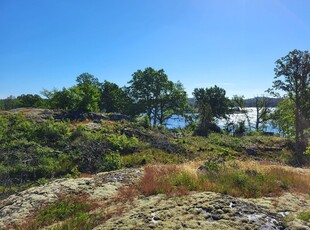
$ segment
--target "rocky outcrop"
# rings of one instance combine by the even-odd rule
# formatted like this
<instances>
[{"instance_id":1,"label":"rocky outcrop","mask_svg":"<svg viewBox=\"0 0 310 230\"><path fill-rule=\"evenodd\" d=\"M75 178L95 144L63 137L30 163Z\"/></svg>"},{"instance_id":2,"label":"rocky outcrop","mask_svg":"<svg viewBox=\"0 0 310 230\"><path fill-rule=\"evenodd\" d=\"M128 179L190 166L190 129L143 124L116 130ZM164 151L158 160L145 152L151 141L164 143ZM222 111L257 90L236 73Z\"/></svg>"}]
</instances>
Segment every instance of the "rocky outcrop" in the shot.
<instances>
[{"instance_id":1,"label":"rocky outcrop","mask_svg":"<svg viewBox=\"0 0 310 230\"><path fill-rule=\"evenodd\" d=\"M177 197L169 197L165 195L157 195L146 197L141 195L136 197L133 202L121 204L126 207L125 211L116 215L97 226L95 229L207 229L267 229L271 230L282 229L310 229L310 224L302 221L297 218L297 213L310 210L310 201L309 197L305 195L286 193L279 197L265 197L257 199L249 199L237 198L212 192L197 192L185 196ZM65 195L72 194L88 194L90 198L99 201L107 201L116 194L122 185L128 185L133 183L140 178L143 173L143 169L127 169L111 172L101 173L89 178L65 179L59 179L44 185L31 188L0 201L0 229L5 228L10 225L20 223L24 221L43 205L53 202L57 199L59 194ZM108 204L113 205L113 202Z\"/></svg>"},{"instance_id":2,"label":"rocky outcrop","mask_svg":"<svg viewBox=\"0 0 310 230\"><path fill-rule=\"evenodd\" d=\"M164 196L160 195L146 198L140 201L137 207L128 212L124 216L110 219L103 225L97 227L96 230L103 229L283 229L285 228L282 222L282 218L276 214L252 202L242 200L229 196L224 196L216 193L208 192L197 193L183 197L168 199Z\"/></svg>"},{"instance_id":3,"label":"rocky outcrop","mask_svg":"<svg viewBox=\"0 0 310 230\"><path fill-rule=\"evenodd\" d=\"M47 184L29 189L10 196L0 202L0 229L13 224L17 224L26 219L29 215L37 210L44 205L56 201L59 195L64 195L84 193L88 194L92 199L101 200L107 199L115 194L120 186L126 183L133 183L142 173L142 169L127 169L114 172L99 173L92 178L62 179L58 179Z\"/></svg>"},{"instance_id":4,"label":"rocky outcrop","mask_svg":"<svg viewBox=\"0 0 310 230\"><path fill-rule=\"evenodd\" d=\"M18 114L18 113L23 115L26 117L33 119L37 121L41 121L52 118L56 120L90 120L96 122L100 122L100 120L107 120L116 121L125 120L129 120L129 117L125 115L117 113L112 113L108 114L102 113L87 112L85 113L77 111L68 111L57 109L48 109L28 108L19 108L1 113L4 114Z\"/></svg>"}]
</instances>

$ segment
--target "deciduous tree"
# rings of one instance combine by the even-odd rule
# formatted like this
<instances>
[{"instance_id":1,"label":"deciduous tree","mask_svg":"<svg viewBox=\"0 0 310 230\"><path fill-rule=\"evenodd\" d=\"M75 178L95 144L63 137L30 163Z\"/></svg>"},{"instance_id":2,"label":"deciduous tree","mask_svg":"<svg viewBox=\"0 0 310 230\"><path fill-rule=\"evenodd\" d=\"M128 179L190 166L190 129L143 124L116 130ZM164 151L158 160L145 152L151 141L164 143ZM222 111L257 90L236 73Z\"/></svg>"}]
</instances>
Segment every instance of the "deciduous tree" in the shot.
<instances>
[{"instance_id":1,"label":"deciduous tree","mask_svg":"<svg viewBox=\"0 0 310 230\"><path fill-rule=\"evenodd\" d=\"M296 155L297 163L300 163L301 157L304 150L304 131L307 127L303 125L302 119L308 119L305 114L308 114L308 101L310 77L310 55L308 51L301 51L295 49L287 54L287 55L281 58L276 61L275 74L275 80L273 83L272 89L269 91L274 92L280 90L284 92L290 100L294 103L294 107L291 109L294 109L295 141L295 151Z\"/></svg>"},{"instance_id":2,"label":"deciduous tree","mask_svg":"<svg viewBox=\"0 0 310 230\"><path fill-rule=\"evenodd\" d=\"M196 100L196 105L198 109L199 119L198 134L206 136L209 132L211 127L214 122L214 118L225 118L229 111L229 107L230 103L229 99L225 96L227 91L215 85L214 87L206 88L207 89L201 88L195 88L193 94Z\"/></svg>"},{"instance_id":3,"label":"deciduous tree","mask_svg":"<svg viewBox=\"0 0 310 230\"><path fill-rule=\"evenodd\" d=\"M100 109L105 111L109 113L112 112L120 113L124 114L128 114L128 110L131 105L131 103L126 91L119 87L117 84L106 81L105 80L101 87L100 100Z\"/></svg>"},{"instance_id":4,"label":"deciduous tree","mask_svg":"<svg viewBox=\"0 0 310 230\"><path fill-rule=\"evenodd\" d=\"M180 115L184 114L185 110L183 109L187 106L186 94L181 83L174 84L173 82L168 80L168 77L165 73L163 69L158 70L148 67L144 71L140 70L136 71L132 76L132 80L128 82L131 85L128 88L129 95L131 96L133 100L136 105L136 109L142 113L146 113L152 122L154 127L158 124L164 124L166 120L170 118L173 114Z\"/></svg>"}]
</instances>

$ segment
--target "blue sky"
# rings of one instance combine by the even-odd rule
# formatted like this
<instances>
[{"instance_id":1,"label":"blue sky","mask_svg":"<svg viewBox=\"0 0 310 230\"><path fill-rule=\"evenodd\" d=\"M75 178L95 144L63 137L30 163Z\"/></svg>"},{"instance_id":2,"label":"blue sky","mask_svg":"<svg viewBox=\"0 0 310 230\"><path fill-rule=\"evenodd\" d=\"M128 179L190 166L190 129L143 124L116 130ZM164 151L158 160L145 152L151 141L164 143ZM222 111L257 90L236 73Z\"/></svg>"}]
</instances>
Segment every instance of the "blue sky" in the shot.
<instances>
[{"instance_id":1,"label":"blue sky","mask_svg":"<svg viewBox=\"0 0 310 230\"><path fill-rule=\"evenodd\" d=\"M163 68L171 81L181 80L190 97L194 88L217 85L225 89L229 97L236 94L251 97L261 95L272 85L274 74L274 62L294 49L309 50L310 44L310 0L304 0L21 0L0 0L0 98L30 93L39 94L41 90L74 86L77 75L86 72L93 74L102 82L107 80L124 87L131 78L132 73L139 69L150 67L157 69Z\"/></svg>"}]
</instances>

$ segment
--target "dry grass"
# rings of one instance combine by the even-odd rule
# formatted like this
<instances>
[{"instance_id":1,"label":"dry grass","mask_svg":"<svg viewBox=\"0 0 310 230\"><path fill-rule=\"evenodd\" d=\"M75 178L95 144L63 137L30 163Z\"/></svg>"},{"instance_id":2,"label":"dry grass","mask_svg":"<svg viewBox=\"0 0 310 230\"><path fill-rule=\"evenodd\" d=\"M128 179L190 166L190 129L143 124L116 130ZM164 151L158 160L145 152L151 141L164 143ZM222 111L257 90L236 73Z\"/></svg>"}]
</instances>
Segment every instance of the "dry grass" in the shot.
<instances>
[{"instance_id":1,"label":"dry grass","mask_svg":"<svg viewBox=\"0 0 310 230\"><path fill-rule=\"evenodd\" d=\"M80 173L79 178L93 178L97 175L94 174L88 173Z\"/></svg>"},{"instance_id":2,"label":"dry grass","mask_svg":"<svg viewBox=\"0 0 310 230\"><path fill-rule=\"evenodd\" d=\"M115 203L119 203L123 204L129 202L131 204L133 204L134 199L137 197L138 193L138 191L132 186L124 186L120 187L117 193L112 199L113 202Z\"/></svg>"},{"instance_id":3,"label":"dry grass","mask_svg":"<svg viewBox=\"0 0 310 230\"><path fill-rule=\"evenodd\" d=\"M300 169L276 164L251 161L242 162L234 161L221 166L218 171L197 172L197 168L202 163L198 162L194 162L178 165L167 165L147 166L143 177L138 184L137 188L142 194L147 196L162 193L169 195L183 195L187 194L191 191L210 191L222 193L240 197L246 197L277 196L287 191L291 192L309 194L310 190L310 172L306 169Z\"/></svg>"},{"instance_id":4,"label":"dry grass","mask_svg":"<svg viewBox=\"0 0 310 230\"><path fill-rule=\"evenodd\" d=\"M149 166L145 167L144 171L144 175L138 185L138 189L142 194L147 196L157 194L162 192L160 191L167 191L167 192L171 190L171 186L165 180L167 176L171 175L177 171L177 166L173 165L160 165L156 166Z\"/></svg>"}]
</instances>

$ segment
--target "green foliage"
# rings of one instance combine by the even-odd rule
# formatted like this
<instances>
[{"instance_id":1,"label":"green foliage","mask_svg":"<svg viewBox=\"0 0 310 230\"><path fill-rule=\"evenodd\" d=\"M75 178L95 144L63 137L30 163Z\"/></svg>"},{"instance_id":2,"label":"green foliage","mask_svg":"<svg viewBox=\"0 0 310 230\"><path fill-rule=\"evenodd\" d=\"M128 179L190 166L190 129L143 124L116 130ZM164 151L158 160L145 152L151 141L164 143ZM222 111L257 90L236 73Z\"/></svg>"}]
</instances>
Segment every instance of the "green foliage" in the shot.
<instances>
[{"instance_id":1,"label":"green foliage","mask_svg":"<svg viewBox=\"0 0 310 230\"><path fill-rule=\"evenodd\" d=\"M45 145L49 146L53 146L57 145L60 146L65 146L64 145L69 137L69 130L68 123L63 121L46 120L42 122L44 123L38 124L36 125L33 131L34 139L38 142Z\"/></svg>"},{"instance_id":2,"label":"green foliage","mask_svg":"<svg viewBox=\"0 0 310 230\"><path fill-rule=\"evenodd\" d=\"M298 214L297 218L302 220L305 221L309 222L310 220L310 211L305 211L307 212L302 212Z\"/></svg>"},{"instance_id":3,"label":"green foliage","mask_svg":"<svg viewBox=\"0 0 310 230\"><path fill-rule=\"evenodd\" d=\"M164 151L157 149L148 147L144 149L137 153L121 156L121 165L124 167L139 167L143 165L150 164L162 163L164 164L179 163L184 161L185 159L182 157L176 154L170 154Z\"/></svg>"},{"instance_id":4,"label":"green foliage","mask_svg":"<svg viewBox=\"0 0 310 230\"><path fill-rule=\"evenodd\" d=\"M65 221L61 224L59 224L54 227L53 226L53 230L69 230L73 229L80 230L91 230L98 225L99 225L98 216L97 214L83 213L79 213L72 218L71 218Z\"/></svg>"},{"instance_id":5,"label":"green foliage","mask_svg":"<svg viewBox=\"0 0 310 230\"><path fill-rule=\"evenodd\" d=\"M203 163L205 164L203 165L205 170L209 172L218 172L220 170L221 166L216 162L212 160L207 160Z\"/></svg>"},{"instance_id":6,"label":"green foliage","mask_svg":"<svg viewBox=\"0 0 310 230\"><path fill-rule=\"evenodd\" d=\"M58 221L61 221L76 214L80 212L85 212L88 208L86 202L85 204L79 203L72 203L69 201L64 200L60 200L48 206L40 211L37 218L38 222L41 226L49 225Z\"/></svg>"},{"instance_id":7,"label":"green foliage","mask_svg":"<svg viewBox=\"0 0 310 230\"><path fill-rule=\"evenodd\" d=\"M74 87L67 89L64 86L63 89L61 91L55 90L54 90L50 92L46 90L45 91L44 93L48 95L48 104L50 108L56 108L70 111L77 110L77 106L79 98L79 95L77 95L74 89Z\"/></svg>"},{"instance_id":8,"label":"green foliage","mask_svg":"<svg viewBox=\"0 0 310 230\"><path fill-rule=\"evenodd\" d=\"M70 171L73 166L71 157L62 151L69 135L68 123L62 122L57 122L50 120L39 123L32 120L28 119L19 114L16 115L0 116L0 163L0 185L3 185L9 188L19 185L26 184L30 181L34 181L43 178L52 178L56 176L64 175Z\"/></svg>"},{"instance_id":9,"label":"green foliage","mask_svg":"<svg viewBox=\"0 0 310 230\"><path fill-rule=\"evenodd\" d=\"M23 94L17 97L18 103L18 107L29 107L38 108L43 107L44 103L42 98L39 95L35 94Z\"/></svg>"},{"instance_id":10,"label":"green foliage","mask_svg":"<svg viewBox=\"0 0 310 230\"><path fill-rule=\"evenodd\" d=\"M30 139L32 135L34 122L27 119L23 116L19 114L15 115L0 116L0 144L11 141L21 139Z\"/></svg>"},{"instance_id":11,"label":"green foliage","mask_svg":"<svg viewBox=\"0 0 310 230\"><path fill-rule=\"evenodd\" d=\"M91 112L89 111L95 112L99 111L100 91L101 85L98 80L92 75L87 73L83 73L77 77L76 82L77 80L77 85L73 86L68 89L64 88L60 91L55 89L51 91L44 90L43 94L48 97L48 101L49 107L54 108L62 109L72 111L87 112Z\"/></svg>"},{"instance_id":12,"label":"green foliage","mask_svg":"<svg viewBox=\"0 0 310 230\"><path fill-rule=\"evenodd\" d=\"M113 153L109 154L106 154L103 158L103 165L101 166L101 170L104 171L110 171L117 170L121 168L121 158L119 153Z\"/></svg>"},{"instance_id":13,"label":"green foliage","mask_svg":"<svg viewBox=\"0 0 310 230\"><path fill-rule=\"evenodd\" d=\"M113 112L125 114L130 114L130 108L132 103L130 98L128 97L127 92L123 89L119 88L117 84L106 81L105 80L101 88L100 97L101 98L100 103L100 108L101 110L105 110L105 112L109 113Z\"/></svg>"},{"instance_id":14,"label":"green foliage","mask_svg":"<svg viewBox=\"0 0 310 230\"><path fill-rule=\"evenodd\" d=\"M142 116L138 118L137 117L137 121L139 125L147 129L151 128L151 123L149 118L146 114Z\"/></svg>"},{"instance_id":15,"label":"green foliage","mask_svg":"<svg viewBox=\"0 0 310 230\"><path fill-rule=\"evenodd\" d=\"M273 83L272 89L270 89L270 92L275 93L280 90L284 92L289 99L293 102L294 121L295 145L295 154L297 163L300 164L302 163L302 154L305 149L305 139L304 132L309 126L310 103L309 102L310 70L310 55L308 51L301 51L295 49L287 54L287 55L281 58L276 61L275 74L275 79Z\"/></svg>"},{"instance_id":16,"label":"green foliage","mask_svg":"<svg viewBox=\"0 0 310 230\"><path fill-rule=\"evenodd\" d=\"M84 73L80 75L79 75L76 80L78 84L74 87L74 91L78 97L79 99L77 103L77 107L76 110L78 111L87 112L91 111L95 112L99 111L100 91L101 84L99 82L97 78L96 78L92 75L88 73Z\"/></svg>"},{"instance_id":17,"label":"green foliage","mask_svg":"<svg viewBox=\"0 0 310 230\"><path fill-rule=\"evenodd\" d=\"M204 89L202 88L195 88L193 94L196 100L196 105L198 109L199 125L198 124L197 134L203 136L207 136L212 128L212 123L214 120L214 118L220 118L224 117L225 118L229 108L230 103L229 99L225 95L226 93L224 89L220 88L215 85L214 87Z\"/></svg>"},{"instance_id":18,"label":"green foliage","mask_svg":"<svg viewBox=\"0 0 310 230\"><path fill-rule=\"evenodd\" d=\"M287 98L284 98L278 105L273 115L273 121L274 125L278 127L280 132L285 136L288 137L292 137L295 135L295 131L294 127L295 123L294 114L295 107L294 103L291 99Z\"/></svg>"},{"instance_id":19,"label":"green foliage","mask_svg":"<svg viewBox=\"0 0 310 230\"><path fill-rule=\"evenodd\" d=\"M310 146L308 146L306 150L305 154L309 155L310 153Z\"/></svg>"},{"instance_id":20,"label":"green foliage","mask_svg":"<svg viewBox=\"0 0 310 230\"><path fill-rule=\"evenodd\" d=\"M262 130L266 125L267 121L270 120L271 112L270 102L269 98L262 96L264 97L256 97L254 98L255 102L256 113L255 130L258 131Z\"/></svg>"},{"instance_id":21,"label":"green foliage","mask_svg":"<svg viewBox=\"0 0 310 230\"><path fill-rule=\"evenodd\" d=\"M1 99L0 102L0 110L9 110L13 109L18 108L18 102L17 98L11 95L12 96L10 96L5 99Z\"/></svg>"},{"instance_id":22,"label":"green foliage","mask_svg":"<svg viewBox=\"0 0 310 230\"><path fill-rule=\"evenodd\" d=\"M245 135L246 132L245 121L239 121L237 124L236 128L234 132L234 135L238 136L242 136Z\"/></svg>"},{"instance_id":23,"label":"green foliage","mask_svg":"<svg viewBox=\"0 0 310 230\"><path fill-rule=\"evenodd\" d=\"M173 186L182 187L182 186L186 187L189 191L197 190L199 186L198 183L197 179L195 176L185 172L181 171L174 174L173 173L170 179L169 177L169 183Z\"/></svg>"},{"instance_id":24,"label":"green foliage","mask_svg":"<svg viewBox=\"0 0 310 230\"><path fill-rule=\"evenodd\" d=\"M37 182L39 185L43 185L48 183L49 181L49 180L43 177L39 179L38 178Z\"/></svg>"},{"instance_id":25,"label":"green foliage","mask_svg":"<svg viewBox=\"0 0 310 230\"><path fill-rule=\"evenodd\" d=\"M48 226L53 225L53 227L47 229L69 229L92 229L99 224L99 214L94 214L88 213L96 207L92 201L87 200L87 198L83 196L81 197L70 196L68 197L64 197L57 201L41 208L37 213L35 218L27 223L22 229L41 229ZM58 222L62 223L55 225L54 224Z\"/></svg>"},{"instance_id":26,"label":"green foliage","mask_svg":"<svg viewBox=\"0 0 310 230\"><path fill-rule=\"evenodd\" d=\"M133 76L132 80L128 82L131 85L128 88L129 94L133 99L136 103L136 110L140 113L146 113L146 114L152 122L153 126L160 124L161 125L174 114L181 115L185 113L187 106L187 97L183 87L180 82L174 83L168 80L168 77L165 73L163 69L157 71L152 68L148 67L144 71L138 70L131 76Z\"/></svg>"},{"instance_id":27,"label":"green foliage","mask_svg":"<svg viewBox=\"0 0 310 230\"><path fill-rule=\"evenodd\" d=\"M107 137L108 144L110 145L112 150L123 153L133 153L137 148L139 144L139 142L137 138L136 137L132 137L128 138L125 134L109 134Z\"/></svg>"}]
</instances>

